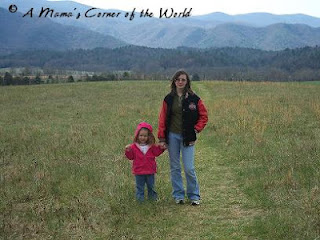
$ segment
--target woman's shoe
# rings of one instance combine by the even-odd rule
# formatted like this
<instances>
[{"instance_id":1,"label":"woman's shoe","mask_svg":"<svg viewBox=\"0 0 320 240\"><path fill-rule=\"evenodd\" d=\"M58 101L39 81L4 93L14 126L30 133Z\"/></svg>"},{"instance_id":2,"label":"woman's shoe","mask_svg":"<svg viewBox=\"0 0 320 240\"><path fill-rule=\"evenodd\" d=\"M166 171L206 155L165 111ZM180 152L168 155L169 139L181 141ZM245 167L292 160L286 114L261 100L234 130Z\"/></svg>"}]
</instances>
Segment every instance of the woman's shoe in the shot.
<instances>
[{"instance_id":1,"label":"woman's shoe","mask_svg":"<svg viewBox=\"0 0 320 240\"><path fill-rule=\"evenodd\" d=\"M184 199L177 199L175 200L176 204L184 204Z\"/></svg>"}]
</instances>

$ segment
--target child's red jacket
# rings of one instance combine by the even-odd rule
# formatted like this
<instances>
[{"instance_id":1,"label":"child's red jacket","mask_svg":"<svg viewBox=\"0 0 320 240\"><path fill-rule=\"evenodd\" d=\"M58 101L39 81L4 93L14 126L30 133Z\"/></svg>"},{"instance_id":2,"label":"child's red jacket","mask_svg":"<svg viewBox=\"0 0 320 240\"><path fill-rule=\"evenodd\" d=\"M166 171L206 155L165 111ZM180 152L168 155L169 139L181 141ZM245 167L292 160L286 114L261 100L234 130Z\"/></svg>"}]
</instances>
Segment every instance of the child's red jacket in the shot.
<instances>
[{"instance_id":1,"label":"child's red jacket","mask_svg":"<svg viewBox=\"0 0 320 240\"><path fill-rule=\"evenodd\" d=\"M159 146L155 145L151 145L145 154L141 151L138 144L136 143L132 143L134 144L131 144L129 149L125 151L125 155L129 160L133 160L132 169L132 173L135 175L146 175L153 174L157 172L157 165L155 159L157 157L163 153L165 151Z\"/></svg>"}]
</instances>

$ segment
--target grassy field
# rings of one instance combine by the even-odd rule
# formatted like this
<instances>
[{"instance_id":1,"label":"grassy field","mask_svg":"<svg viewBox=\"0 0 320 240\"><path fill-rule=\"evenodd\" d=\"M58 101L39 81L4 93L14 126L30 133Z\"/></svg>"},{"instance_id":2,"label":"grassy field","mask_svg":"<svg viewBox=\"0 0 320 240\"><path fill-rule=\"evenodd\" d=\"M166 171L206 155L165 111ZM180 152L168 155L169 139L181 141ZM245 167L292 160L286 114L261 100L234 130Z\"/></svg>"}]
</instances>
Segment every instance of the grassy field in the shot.
<instances>
[{"instance_id":1,"label":"grassy field","mask_svg":"<svg viewBox=\"0 0 320 240\"><path fill-rule=\"evenodd\" d=\"M175 205L171 197L168 157L167 151L158 158L158 173L156 177L156 186L160 199L157 203L136 204L134 193L134 178L131 173L131 163L124 158L124 145L131 143L136 125L141 121L149 121L157 130L157 118L162 99L169 90L169 82L100 82L86 83L7 87L0 87L0 163L1 168L0 239L227 239L320 239L320 85L291 83L201 82L192 83L194 90L202 97L209 111L209 122L206 129L200 134L196 146L196 166L201 191L202 203L199 207Z\"/></svg>"}]
</instances>

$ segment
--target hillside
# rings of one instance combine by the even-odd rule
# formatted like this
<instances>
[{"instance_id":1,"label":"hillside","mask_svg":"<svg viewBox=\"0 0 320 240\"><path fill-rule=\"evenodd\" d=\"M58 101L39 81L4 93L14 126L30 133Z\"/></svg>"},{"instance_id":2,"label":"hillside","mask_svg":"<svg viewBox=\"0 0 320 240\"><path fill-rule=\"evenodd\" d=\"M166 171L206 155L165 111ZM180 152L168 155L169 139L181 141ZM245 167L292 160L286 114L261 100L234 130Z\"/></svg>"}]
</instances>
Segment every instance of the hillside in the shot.
<instances>
[{"instance_id":1,"label":"hillside","mask_svg":"<svg viewBox=\"0 0 320 240\"><path fill-rule=\"evenodd\" d=\"M198 16L192 18L207 23L212 22L216 22L220 24L227 23L241 24L251 26L260 27L264 27L275 24L279 23L294 24L304 24L315 28L320 27L320 19L315 17L310 16L303 14L287 14L279 15L261 12L243 14L231 15L219 12L215 12L209 14Z\"/></svg>"},{"instance_id":2,"label":"hillside","mask_svg":"<svg viewBox=\"0 0 320 240\"><path fill-rule=\"evenodd\" d=\"M181 46L201 48L239 47L260 49L265 50L282 50L286 48L297 48L307 46L313 46L320 45L320 28L313 28L307 25L299 24L287 24L281 23L270 25L266 27L254 27L245 25L230 23L220 24L211 28L203 28L192 25L187 25L188 21L178 21L158 19L152 19L143 23L132 25L121 26L112 34L120 39L126 39L128 43L140 46L167 48L176 48ZM95 30L100 31L98 27Z\"/></svg>"},{"instance_id":3,"label":"hillside","mask_svg":"<svg viewBox=\"0 0 320 240\"><path fill-rule=\"evenodd\" d=\"M43 44L37 42L34 37L27 36L25 29L33 35L39 36L47 27L47 32L39 38L48 42L50 48L64 49L77 48L114 47L127 43L134 45L156 48L174 48L183 46L200 48L223 47L245 47L266 50L282 50L286 48L295 48L307 46L315 46L320 44L320 18L300 14L278 15L267 13L255 13L232 15L217 12L201 16L192 16L188 18L176 19L140 18L137 11L136 16L131 22L128 18L123 17L125 12L120 10L106 9L97 9L97 12L121 12L121 17L115 18L94 17L90 18L49 18L55 22L68 26L67 30L59 25L51 24L37 30L32 30L50 19L38 19L34 17L30 23L27 19L19 19L19 26L23 26L21 35L12 35L7 37L13 48L26 42L27 46L43 48ZM70 1L60 1L32 0L28 1L18 0L12 2L8 0L0 1L0 7L7 9L10 4L15 3L21 13L25 13L32 7L36 13L43 7L53 9L57 12L65 12L84 13L92 7ZM68 36L63 43L59 42L56 36ZM7 14L1 18L17 16L18 14ZM73 29L69 26L78 27L89 31ZM101 35L107 36L106 41ZM73 33L67 35L68 31ZM10 22L11 18L5 21ZM37 20L37 25L33 22ZM51 37L48 32L52 33Z\"/></svg>"},{"instance_id":4,"label":"hillside","mask_svg":"<svg viewBox=\"0 0 320 240\"><path fill-rule=\"evenodd\" d=\"M18 13L13 14L9 13L6 9L0 8L0 31L1 35L0 42L0 49L5 49L15 51L29 49L50 49L55 50L78 49L91 49L97 47L113 48L127 45L122 41L118 40L113 37L104 35L82 28L64 25L54 22L49 19L29 18L22 18L22 14Z\"/></svg>"},{"instance_id":5,"label":"hillside","mask_svg":"<svg viewBox=\"0 0 320 240\"><path fill-rule=\"evenodd\" d=\"M175 69L184 68L193 73L198 73L202 79L249 80L282 81L305 80L319 80L320 58L320 47L307 47L295 49L288 49L281 51L264 51L256 49L244 48L219 48L205 49L187 48L183 47L176 49L161 49L133 46L128 46L114 49L108 49L98 48L90 50L71 50L63 52L51 51L44 50L40 51L28 51L7 55L0 59L0 68L29 67L39 67L45 69L57 69L104 72L109 71L127 71L138 72L146 74L160 74L161 77L170 76Z\"/></svg>"},{"instance_id":6,"label":"hillside","mask_svg":"<svg viewBox=\"0 0 320 240\"><path fill-rule=\"evenodd\" d=\"M202 48L215 47L240 47L253 48L267 50L282 50L286 48L297 48L307 46L315 46L320 44L320 28L313 28L309 26L300 24L283 24L280 23L258 28L243 25L229 24L222 24L212 29L209 29L201 32L201 38L198 38L199 34L188 35L188 41L185 41L183 45L191 47L197 44L197 46Z\"/></svg>"}]
</instances>

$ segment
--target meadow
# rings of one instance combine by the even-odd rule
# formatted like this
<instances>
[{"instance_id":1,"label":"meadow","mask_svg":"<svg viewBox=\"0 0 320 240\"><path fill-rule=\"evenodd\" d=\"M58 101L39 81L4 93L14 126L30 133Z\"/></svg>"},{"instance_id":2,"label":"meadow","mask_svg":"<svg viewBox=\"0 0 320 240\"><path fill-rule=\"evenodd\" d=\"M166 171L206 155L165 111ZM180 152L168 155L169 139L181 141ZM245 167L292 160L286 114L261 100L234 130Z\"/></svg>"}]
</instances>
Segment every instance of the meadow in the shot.
<instances>
[{"instance_id":1,"label":"meadow","mask_svg":"<svg viewBox=\"0 0 320 240\"><path fill-rule=\"evenodd\" d=\"M169 90L169 83L164 81L123 81L4 87L0 87L0 164L1 170L0 239L227 239L320 239L320 84L232 82L210 81L194 82L192 86L205 102L209 113L209 122L196 143L196 168L200 186L202 201L200 206L176 205L172 199L167 151L158 158L158 173L156 177L156 186L160 201L140 204L135 201L134 188L134 178L131 172L131 163L124 156L124 146L132 142L136 125L143 120L152 123L157 134L157 119L162 99Z\"/></svg>"}]
</instances>

